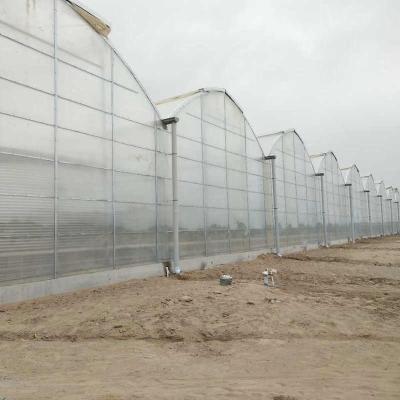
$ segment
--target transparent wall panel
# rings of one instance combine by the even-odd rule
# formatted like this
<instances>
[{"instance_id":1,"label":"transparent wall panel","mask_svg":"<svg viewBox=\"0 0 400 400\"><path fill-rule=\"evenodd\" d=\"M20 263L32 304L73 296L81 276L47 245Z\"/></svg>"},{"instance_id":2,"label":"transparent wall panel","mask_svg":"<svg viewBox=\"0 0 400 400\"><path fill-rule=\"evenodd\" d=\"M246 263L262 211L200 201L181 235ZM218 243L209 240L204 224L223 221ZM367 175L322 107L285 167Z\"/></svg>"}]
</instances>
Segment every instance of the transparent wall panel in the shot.
<instances>
[{"instance_id":1,"label":"transparent wall panel","mask_svg":"<svg viewBox=\"0 0 400 400\"><path fill-rule=\"evenodd\" d=\"M16 196L0 196L0 285L5 285L22 282L54 278L54 210L53 199Z\"/></svg>"},{"instance_id":2,"label":"transparent wall panel","mask_svg":"<svg viewBox=\"0 0 400 400\"><path fill-rule=\"evenodd\" d=\"M50 93L54 93L54 59L47 55L41 53L26 46L24 46L5 37L0 36L0 52L1 56L0 71L0 76L7 79L18 82L36 89L42 90Z\"/></svg>"},{"instance_id":3,"label":"transparent wall panel","mask_svg":"<svg viewBox=\"0 0 400 400\"><path fill-rule=\"evenodd\" d=\"M76 66L81 69L107 79L111 79L111 49L106 43L103 38L94 31L94 29L82 20L78 20L78 17L75 11L63 1L57 1L57 9L58 13L57 17L58 31L57 29L58 51L58 57L62 60ZM52 4L52 1L47 2Z\"/></svg>"},{"instance_id":4,"label":"transparent wall panel","mask_svg":"<svg viewBox=\"0 0 400 400\"><path fill-rule=\"evenodd\" d=\"M6 115L0 114L0 152L30 156L34 156L49 159L53 159L54 143L54 127Z\"/></svg>"},{"instance_id":5,"label":"transparent wall panel","mask_svg":"<svg viewBox=\"0 0 400 400\"><path fill-rule=\"evenodd\" d=\"M0 30L1 34L11 38L25 45L46 53L52 55L54 51L54 46L53 42L54 34L53 30L54 24L54 5L52 1L40 1L32 2L9 0L2 0L0 10Z\"/></svg>"}]
</instances>

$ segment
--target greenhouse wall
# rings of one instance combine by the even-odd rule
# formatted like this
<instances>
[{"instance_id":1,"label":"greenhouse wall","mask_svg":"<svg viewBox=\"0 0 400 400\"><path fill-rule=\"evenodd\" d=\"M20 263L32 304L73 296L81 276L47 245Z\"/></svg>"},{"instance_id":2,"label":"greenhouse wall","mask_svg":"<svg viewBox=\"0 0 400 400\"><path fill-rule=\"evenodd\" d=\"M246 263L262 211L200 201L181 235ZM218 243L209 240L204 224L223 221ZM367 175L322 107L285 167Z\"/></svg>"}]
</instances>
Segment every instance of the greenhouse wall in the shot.
<instances>
[{"instance_id":1,"label":"greenhouse wall","mask_svg":"<svg viewBox=\"0 0 400 400\"><path fill-rule=\"evenodd\" d=\"M342 174L335 155L331 152L310 156L316 172L323 175L319 177L323 182L324 195L323 197L326 222L327 246L336 242L341 242L350 238L349 213L348 194ZM322 195L319 200L322 202ZM321 205L321 213L322 211L322 203Z\"/></svg>"},{"instance_id":2,"label":"greenhouse wall","mask_svg":"<svg viewBox=\"0 0 400 400\"><path fill-rule=\"evenodd\" d=\"M315 175L315 171L303 142L295 131L286 131L275 134L261 136L259 140L265 155L277 157L274 161L268 160L267 165L276 162L276 184L279 228L281 247L287 247L300 246L304 247L321 244L321 217L319 199L319 183ZM266 177L268 187L272 187L272 177L270 173ZM267 203L269 213L272 214L273 202Z\"/></svg>"},{"instance_id":3,"label":"greenhouse wall","mask_svg":"<svg viewBox=\"0 0 400 400\"><path fill-rule=\"evenodd\" d=\"M350 197L348 204L352 206L354 233L356 239L370 236L368 209L368 203L367 194L364 189L361 177L357 166L353 165L352 167L341 169L348 189L348 196L352 197L350 202Z\"/></svg>"},{"instance_id":4,"label":"greenhouse wall","mask_svg":"<svg viewBox=\"0 0 400 400\"><path fill-rule=\"evenodd\" d=\"M178 190L180 202L180 252L182 257L205 256L222 253L238 252L273 247L271 225L267 230L267 221L272 221L272 217L265 214L269 198L267 184L264 180L264 165L263 154L256 137L238 105L224 90L214 89L203 89L189 94L162 101L158 106L164 117L178 117L177 130L178 152Z\"/></svg>"},{"instance_id":5,"label":"greenhouse wall","mask_svg":"<svg viewBox=\"0 0 400 400\"><path fill-rule=\"evenodd\" d=\"M382 226L382 217L380 203L380 199L377 192L375 183L372 175L368 176L362 177L363 185L364 189L366 192L367 197L369 197L371 220L370 236L375 237L383 235Z\"/></svg>"},{"instance_id":6,"label":"greenhouse wall","mask_svg":"<svg viewBox=\"0 0 400 400\"><path fill-rule=\"evenodd\" d=\"M28 7L25 1L2 0L0 11L0 38L2 55L0 65L0 157L2 166L0 174L0 220L2 228L0 235L0 282L6 284L66 276L83 272L105 270L136 264L155 262L166 250L162 238L157 236L157 226L163 227L164 215L170 212L162 208L167 183L162 180L168 158L164 144L168 134L157 128L157 112L128 68L106 41L64 1L38 1Z\"/></svg>"},{"instance_id":7,"label":"greenhouse wall","mask_svg":"<svg viewBox=\"0 0 400 400\"><path fill-rule=\"evenodd\" d=\"M394 224L394 215L393 194L393 189L392 187L388 187L387 189L386 187L386 204L385 211L386 209L385 218L385 233L386 231L388 235L391 235L395 233Z\"/></svg>"}]
</instances>

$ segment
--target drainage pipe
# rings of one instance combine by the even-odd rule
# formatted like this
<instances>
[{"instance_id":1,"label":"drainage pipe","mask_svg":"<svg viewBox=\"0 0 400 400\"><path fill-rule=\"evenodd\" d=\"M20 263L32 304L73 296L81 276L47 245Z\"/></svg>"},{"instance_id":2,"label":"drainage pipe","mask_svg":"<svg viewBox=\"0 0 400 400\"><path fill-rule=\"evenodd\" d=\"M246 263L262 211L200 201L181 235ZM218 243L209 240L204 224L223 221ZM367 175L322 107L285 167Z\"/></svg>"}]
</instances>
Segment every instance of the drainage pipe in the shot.
<instances>
[{"instance_id":1,"label":"drainage pipe","mask_svg":"<svg viewBox=\"0 0 400 400\"><path fill-rule=\"evenodd\" d=\"M321 185L320 184L321 190L321 196L322 208L321 206L322 214L323 229L324 245L326 247L328 247L327 230L326 217L325 198L324 179L324 173L317 173L316 176L322 178L320 179Z\"/></svg>"},{"instance_id":2,"label":"drainage pipe","mask_svg":"<svg viewBox=\"0 0 400 400\"><path fill-rule=\"evenodd\" d=\"M279 226L278 209L278 205L276 185L276 155L265 156L264 159L271 161L272 186L273 196L273 205L274 227L274 237L275 251L276 255L281 256L280 249L280 237Z\"/></svg>"},{"instance_id":3,"label":"drainage pipe","mask_svg":"<svg viewBox=\"0 0 400 400\"><path fill-rule=\"evenodd\" d=\"M349 184L345 184L349 189L349 197L350 213L351 231L351 240L354 244L355 240L355 235L354 222L353 203L352 189L352 185L350 182Z\"/></svg>"},{"instance_id":4,"label":"drainage pipe","mask_svg":"<svg viewBox=\"0 0 400 400\"><path fill-rule=\"evenodd\" d=\"M176 126L179 120L177 117L170 117L172 118L163 119L162 122L165 127L171 124L171 139L172 161L172 190L173 200L172 198L173 206L173 264L172 262L173 273L177 274L181 274L180 260L179 245L179 212L178 189L178 175L177 160L178 156L177 151L177 137Z\"/></svg>"},{"instance_id":5,"label":"drainage pipe","mask_svg":"<svg viewBox=\"0 0 400 400\"><path fill-rule=\"evenodd\" d=\"M382 195L378 195L378 196L380 199L381 216L381 227L382 235L380 236L384 236L384 219L383 204L383 200Z\"/></svg>"},{"instance_id":6,"label":"drainage pipe","mask_svg":"<svg viewBox=\"0 0 400 400\"><path fill-rule=\"evenodd\" d=\"M372 221L371 212L370 195L370 191L368 190L363 191L366 193L367 198L368 212L369 228L369 232L370 236L368 237L372 237Z\"/></svg>"}]
</instances>

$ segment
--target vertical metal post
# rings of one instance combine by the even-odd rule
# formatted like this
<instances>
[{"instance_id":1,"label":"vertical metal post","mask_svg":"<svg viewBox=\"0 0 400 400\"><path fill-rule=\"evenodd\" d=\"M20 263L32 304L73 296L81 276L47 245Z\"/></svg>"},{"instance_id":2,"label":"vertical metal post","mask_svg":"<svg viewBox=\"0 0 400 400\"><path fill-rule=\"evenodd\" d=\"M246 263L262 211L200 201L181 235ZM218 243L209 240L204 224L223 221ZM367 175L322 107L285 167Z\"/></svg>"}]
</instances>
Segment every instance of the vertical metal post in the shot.
<instances>
[{"instance_id":1,"label":"vertical metal post","mask_svg":"<svg viewBox=\"0 0 400 400\"><path fill-rule=\"evenodd\" d=\"M276 156L273 155L265 157L265 160L270 160L271 162L272 183L273 197L273 204L274 226L274 233L275 251L277 255L281 255L280 252L280 234L279 229L278 206L277 196L276 183L276 165L275 167Z\"/></svg>"},{"instance_id":2,"label":"vertical metal post","mask_svg":"<svg viewBox=\"0 0 400 400\"><path fill-rule=\"evenodd\" d=\"M203 112L204 104L204 96L201 96L200 99L201 131L201 135L202 157L202 175L203 197L203 219L204 231L205 253L206 258L209 252L208 250L207 235L207 201L208 203L207 182L206 175L207 171L206 160L204 130L204 116Z\"/></svg>"},{"instance_id":3,"label":"vertical metal post","mask_svg":"<svg viewBox=\"0 0 400 400\"><path fill-rule=\"evenodd\" d=\"M113 231L113 269L117 268L116 267L116 221L115 198L115 162L114 157L115 147L114 143L115 137L115 129L114 106L114 69L115 67L114 62L115 54L113 50L111 53L111 154L112 180L111 184L112 188L112 209Z\"/></svg>"},{"instance_id":4,"label":"vertical metal post","mask_svg":"<svg viewBox=\"0 0 400 400\"><path fill-rule=\"evenodd\" d=\"M322 178L320 179L321 185L321 196L322 208L321 206L322 214L323 227L324 245L326 247L328 247L327 229L326 218L325 198L324 179L324 173L317 173L316 176Z\"/></svg>"},{"instance_id":5,"label":"vertical metal post","mask_svg":"<svg viewBox=\"0 0 400 400\"><path fill-rule=\"evenodd\" d=\"M363 191L366 193L367 199L368 211L369 229L369 237L372 237L372 219L371 212L370 195L370 191L368 190Z\"/></svg>"},{"instance_id":6,"label":"vertical metal post","mask_svg":"<svg viewBox=\"0 0 400 400\"><path fill-rule=\"evenodd\" d=\"M350 213L351 231L351 240L354 244L355 240L355 236L354 219L353 201L352 190L352 183L344 185L347 186L349 189L349 197Z\"/></svg>"},{"instance_id":7,"label":"vertical metal post","mask_svg":"<svg viewBox=\"0 0 400 400\"><path fill-rule=\"evenodd\" d=\"M172 129L171 128L172 160L172 170L173 212L173 271L176 275L181 273L180 263L179 244L179 213L178 190L178 175L177 160L178 156L177 151L177 135L176 126L179 120L177 117L173 117L162 120L164 126L171 125Z\"/></svg>"},{"instance_id":8,"label":"vertical metal post","mask_svg":"<svg viewBox=\"0 0 400 400\"><path fill-rule=\"evenodd\" d=\"M54 0L53 5L53 11L54 15L53 24L53 39L54 43L53 47L54 55L54 112L54 145L53 149L54 155L54 178L53 182L54 188L54 210L53 208L54 216L53 226L54 228L54 279L57 278L58 232L58 154L57 143L58 121L58 13L57 0Z\"/></svg>"},{"instance_id":9,"label":"vertical metal post","mask_svg":"<svg viewBox=\"0 0 400 400\"><path fill-rule=\"evenodd\" d=\"M394 230L393 217L393 212L392 199L389 199L390 204L390 208L391 222L391 231L392 235L394 234Z\"/></svg>"},{"instance_id":10,"label":"vertical metal post","mask_svg":"<svg viewBox=\"0 0 400 400\"><path fill-rule=\"evenodd\" d=\"M400 204L398 201L397 204L397 234L400 234Z\"/></svg>"},{"instance_id":11,"label":"vertical metal post","mask_svg":"<svg viewBox=\"0 0 400 400\"><path fill-rule=\"evenodd\" d=\"M380 236L384 236L384 219L383 204L383 200L382 195L378 195L378 196L380 199L381 216L381 229L382 235Z\"/></svg>"}]
</instances>

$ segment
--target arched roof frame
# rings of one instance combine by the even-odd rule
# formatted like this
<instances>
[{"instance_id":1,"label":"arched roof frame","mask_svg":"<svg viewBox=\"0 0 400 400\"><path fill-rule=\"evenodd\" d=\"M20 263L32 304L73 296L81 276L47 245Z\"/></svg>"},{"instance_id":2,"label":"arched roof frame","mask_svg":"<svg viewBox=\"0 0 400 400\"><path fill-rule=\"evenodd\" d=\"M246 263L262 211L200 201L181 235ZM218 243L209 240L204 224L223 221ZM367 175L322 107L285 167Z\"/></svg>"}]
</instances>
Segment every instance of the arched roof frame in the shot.
<instances>
[{"instance_id":1,"label":"arched roof frame","mask_svg":"<svg viewBox=\"0 0 400 400\"><path fill-rule=\"evenodd\" d=\"M361 177L360 172L356 164L354 164L351 166L346 168L342 168L341 170L343 175L344 180L346 184L350 184L351 183L351 179L354 173L356 174L356 177L358 175L360 181L362 181Z\"/></svg>"},{"instance_id":2,"label":"arched roof frame","mask_svg":"<svg viewBox=\"0 0 400 400\"><path fill-rule=\"evenodd\" d=\"M232 95L224 88L217 88L211 87L209 88L201 88L194 91L189 92L179 95L167 98L159 101L154 104L158 107L159 115L163 118L176 117L187 107L192 103L202 96L206 94L221 93L228 97L232 102L239 110L242 114L245 122L250 128L253 134L254 139L256 140L261 150L263 149L256 134L245 114L242 108Z\"/></svg>"},{"instance_id":3,"label":"arched roof frame","mask_svg":"<svg viewBox=\"0 0 400 400\"><path fill-rule=\"evenodd\" d=\"M111 30L110 26L100 17L79 2L80 1L65 0L60 0L67 5L85 22L98 34L99 38L103 40L106 44L114 53L116 55L132 76L138 85L151 106L153 108L158 120L162 119L159 111L153 102L142 84L135 74L130 66L124 58L112 43L108 37L108 35ZM93 20L89 19L92 15Z\"/></svg>"},{"instance_id":4,"label":"arched roof frame","mask_svg":"<svg viewBox=\"0 0 400 400\"><path fill-rule=\"evenodd\" d=\"M383 197L381 198L385 199L387 198L385 185L383 180L377 183L376 182L377 195Z\"/></svg>"},{"instance_id":5,"label":"arched roof frame","mask_svg":"<svg viewBox=\"0 0 400 400\"><path fill-rule=\"evenodd\" d=\"M335 160L339 171L341 171L338 161L338 160L334 152L330 151L322 153L313 155L310 156L310 157L316 173L320 173L324 172L324 167L323 169L324 161L328 158L326 157L331 157ZM342 178L343 184L345 183L343 178L343 174L341 172L340 174Z\"/></svg>"},{"instance_id":6,"label":"arched roof frame","mask_svg":"<svg viewBox=\"0 0 400 400\"><path fill-rule=\"evenodd\" d=\"M377 196L377 194L376 185L372 174L369 175L361 177L364 189L366 191L371 192L369 193L373 196Z\"/></svg>"}]
</instances>

